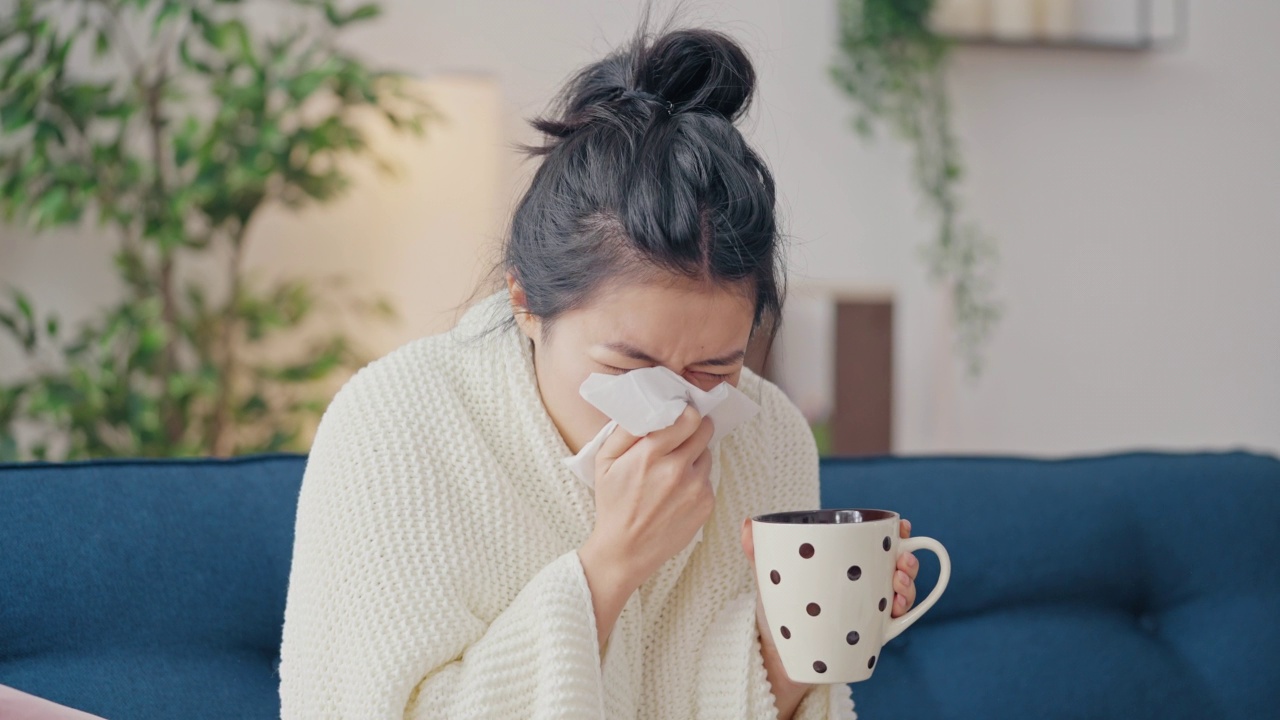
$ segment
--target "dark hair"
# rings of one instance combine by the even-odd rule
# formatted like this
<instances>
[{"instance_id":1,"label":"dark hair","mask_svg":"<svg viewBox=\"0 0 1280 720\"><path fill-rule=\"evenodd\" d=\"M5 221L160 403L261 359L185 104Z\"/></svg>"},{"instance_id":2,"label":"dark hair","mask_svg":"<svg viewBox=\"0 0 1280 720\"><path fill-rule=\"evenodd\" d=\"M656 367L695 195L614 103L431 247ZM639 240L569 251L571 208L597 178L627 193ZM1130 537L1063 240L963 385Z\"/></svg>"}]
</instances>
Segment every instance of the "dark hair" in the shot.
<instances>
[{"instance_id":1,"label":"dark hair","mask_svg":"<svg viewBox=\"0 0 1280 720\"><path fill-rule=\"evenodd\" d=\"M527 311L541 319L545 332L559 315L584 304L607 281L621 275L660 271L721 284L745 283L755 300L753 331L767 323L772 334L781 311L784 277L775 212L775 183L768 168L734 125L748 108L757 80L749 58L738 44L720 32L702 29L680 29L649 36L646 19L630 43L576 73L557 97L551 114L530 122L545 135L545 144L523 148L543 160L517 207L503 254L502 271L512 271L527 295Z\"/></svg>"}]
</instances>

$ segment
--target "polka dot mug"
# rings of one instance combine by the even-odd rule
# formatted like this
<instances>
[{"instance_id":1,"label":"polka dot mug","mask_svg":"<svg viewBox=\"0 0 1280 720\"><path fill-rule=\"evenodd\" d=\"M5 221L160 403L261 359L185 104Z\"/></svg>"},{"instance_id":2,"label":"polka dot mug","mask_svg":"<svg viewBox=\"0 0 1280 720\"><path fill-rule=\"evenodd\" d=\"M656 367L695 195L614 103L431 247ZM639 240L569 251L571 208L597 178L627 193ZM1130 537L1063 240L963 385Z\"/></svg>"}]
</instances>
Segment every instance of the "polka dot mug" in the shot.
<instances>
[{"instance_id":1,"label":"polka dot mug","mask_svg":"<svg viewBox=\"0 0 1280 720\"><path fill-rule=\"evenodd\" d=\"M935 604L949 583L950 555L938 541L925 537L899 538L899 513L868 509L834 509L761 515L752 519L757 577L766 617L786 673L796 682L820 684L856 682L871 678L882 646L908 628ZM941 568L937 584L926 598L903 616L892 620L890 613L894 592L891 582L899 555L925 549L937 554Z\"/></svg>"}]
</instances>

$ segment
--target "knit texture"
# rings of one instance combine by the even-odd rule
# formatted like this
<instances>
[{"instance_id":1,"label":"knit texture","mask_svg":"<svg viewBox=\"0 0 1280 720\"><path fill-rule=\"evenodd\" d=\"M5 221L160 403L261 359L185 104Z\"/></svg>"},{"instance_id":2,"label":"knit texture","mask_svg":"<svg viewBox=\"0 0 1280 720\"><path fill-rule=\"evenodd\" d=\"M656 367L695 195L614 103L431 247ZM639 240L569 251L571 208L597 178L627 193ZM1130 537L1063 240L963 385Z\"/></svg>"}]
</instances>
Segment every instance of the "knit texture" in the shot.
<instances>
[{"instance_id":1,"label":"knit texture","mask_svg":"<svg viewBox=\"0 0 1280 720\"><path fill-rule=\"evenodd\" d=\"M504 291L476 303L450 332L410 342L363 368L338 392L321 420L306 466L298 505L295 544L283 629L280 694L283 720L356 719L577 718L703 720L775 720L777 713L760 653L754 578L740 546L741 521L752 514L819 507L818 455L805 419L776 387L746 369L738 387L760 406L762 412L713 447L711 477L718 501L701 543L690 543L629 598L601 658L590 591L576 551L589 536L595 516L592 492L561 462L572 455L540 402L529 341L515 328L484 332L512 313ZM815 686L794 716L798 720L855 719L847 685Z\"/></svg>"}]
</instances>

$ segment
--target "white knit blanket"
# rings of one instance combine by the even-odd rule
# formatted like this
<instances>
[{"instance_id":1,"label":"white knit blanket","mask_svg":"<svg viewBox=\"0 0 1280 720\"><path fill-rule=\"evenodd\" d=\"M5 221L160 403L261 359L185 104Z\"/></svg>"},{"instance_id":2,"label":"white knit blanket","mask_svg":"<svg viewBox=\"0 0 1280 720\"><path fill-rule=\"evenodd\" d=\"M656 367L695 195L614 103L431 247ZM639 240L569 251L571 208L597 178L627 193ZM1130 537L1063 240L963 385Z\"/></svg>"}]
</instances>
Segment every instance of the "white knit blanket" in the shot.
<instances>
[{"instance_id":1,"label":"white knit blanket","mask_svg":"<svg viewBox=\"0 0 1280 720\"><path fill-rule=\"evenodd\" d=\"M741 520L753 514L818 507L818 460L814 440L801 414L774 385L745 370L739 388L762 407L761 413L714 447L712 475L718 501L703 538L669 561L629 599L601 658L590 592L576 551L589 535L595 514L592 493L561 461L571 454L549 417L538 394L529 341L515 329L478 337L494 321L511 313L504 291L473 306L453 331L408 343L362 369L340 390L323 416L306 467L297 512L296 539L283 628L280 694L283 720L437 718L462 719L553 718L772 720L778 716L759 650L754 581L740 546ZM815 687L795 714L796 720L854 719L847 685Z\"/></svg>"}]
</instances>

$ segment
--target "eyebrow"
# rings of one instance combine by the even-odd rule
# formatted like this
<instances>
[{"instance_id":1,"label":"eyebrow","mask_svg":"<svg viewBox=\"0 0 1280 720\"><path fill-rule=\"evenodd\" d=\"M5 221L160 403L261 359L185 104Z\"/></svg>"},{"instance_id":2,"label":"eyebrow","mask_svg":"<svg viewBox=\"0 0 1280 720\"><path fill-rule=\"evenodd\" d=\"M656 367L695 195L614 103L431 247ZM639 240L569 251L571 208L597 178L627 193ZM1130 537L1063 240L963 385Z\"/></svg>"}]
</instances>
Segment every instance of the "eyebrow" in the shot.
<instances>
[{"instance_id":1,"label":"eyebrow","mask_svg":"<svg viewBox=\"0 0 1280 720\"><path fill-rule=\"evenodd\" d=\"M604 343L604 348L624 355L632 359L657 365L662 363L635 347L623 342ZM736 364L745 358L745 349L741 349L724 356L691 363L691 366L730 366Z\"/></svg>"}]
</instances>

